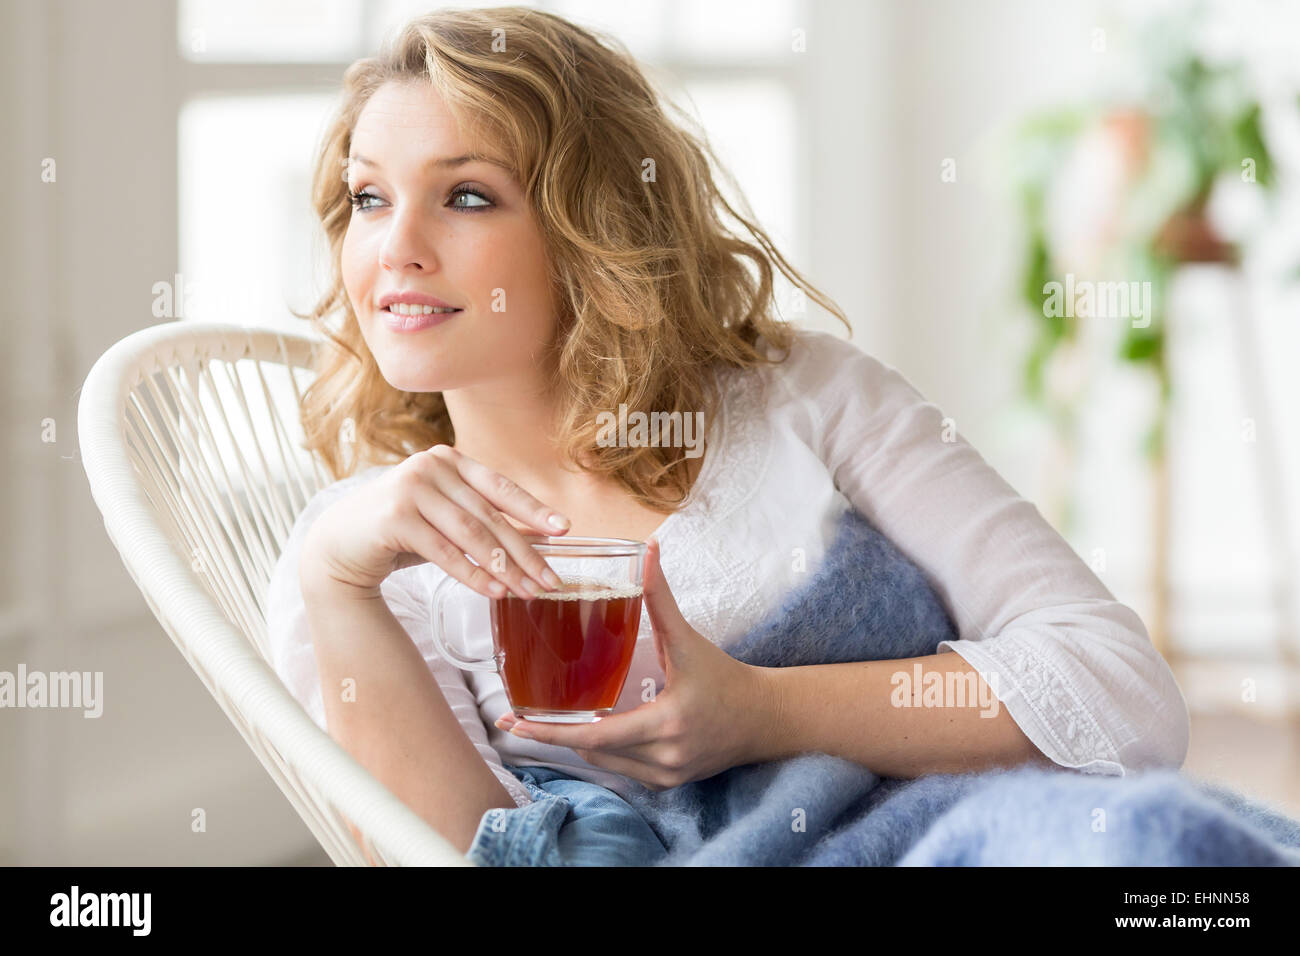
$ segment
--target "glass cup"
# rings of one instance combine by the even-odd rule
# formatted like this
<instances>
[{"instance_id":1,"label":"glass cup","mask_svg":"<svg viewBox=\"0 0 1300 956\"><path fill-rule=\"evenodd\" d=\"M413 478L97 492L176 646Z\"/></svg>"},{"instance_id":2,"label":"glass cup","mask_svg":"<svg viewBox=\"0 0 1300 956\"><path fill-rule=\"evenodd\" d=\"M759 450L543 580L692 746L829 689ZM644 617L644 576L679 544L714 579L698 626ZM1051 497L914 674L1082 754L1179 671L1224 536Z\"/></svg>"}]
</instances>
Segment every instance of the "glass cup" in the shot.
<instances>
[{"instance_id":1,"label":"glass cup","mask_svg":"<svg viewBox=\"0 0 1300 956\"><path fill-rule=\"evenodd\" d=\"M523 599L511 593L499 598L486 598L447 575L433 593L431 603L433 645L440 655L460 669L498 672L513 712L524 719L565 724L593 722L611 713L626 681L637 639L641 615L646 543L620 538L539 537L528 540L562 580L562 587ZM488 605L492 654L484 659L466 656L448 644L448 599L454 594L463 595L462 610ZM485 644L482 624L467 623L468 614L459 630Z\"/></svg>"}]
</instances>

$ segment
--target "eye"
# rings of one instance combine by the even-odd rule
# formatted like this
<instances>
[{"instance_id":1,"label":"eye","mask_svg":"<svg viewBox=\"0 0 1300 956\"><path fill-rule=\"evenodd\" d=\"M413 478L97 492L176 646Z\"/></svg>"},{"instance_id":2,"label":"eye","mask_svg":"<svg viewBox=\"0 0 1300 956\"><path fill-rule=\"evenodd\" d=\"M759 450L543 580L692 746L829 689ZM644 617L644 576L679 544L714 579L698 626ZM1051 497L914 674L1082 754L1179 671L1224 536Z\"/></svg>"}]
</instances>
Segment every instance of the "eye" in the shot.
<instances>
[{"instance_id":1,"label":"eye","mask_svg":"<svg viewBox=\"0 0 1300 956\"><path fill-rule=\"evenodd\" d=\"M458 186L451 194L453 208L476 211L489 208L494 205L490 198L477 188L466 186ZM455 201L463 197L474 197L483 202L470 204L459 204Z\"/></svg>"},{"instance_id":2,"label":"eye","mask_svg":"<svg viewBox=\"0 0 1300 956\"><path fill-rule=\"evenodd\" d=\"M478 211L491 208L495 205L489 197L482 191L474 187L460 186L452 191L449 205L453 208L465 211ZM384 201L380 197L363 189L359 191L348 190L348 200L354 210L365 210L377 207L368 200L374 200L381 203ZM479 201L470 203L460 203L456 201L463 197L470 197Z\"/></svg>"},{"instance_id":3,"label":"eye","mask_svg":"<svg viewBox=\"0 0 1300 956\"><path fill-rule=\"evenodd\" d=\"M354 192L349 189L348 198L350 203L354 210L360 209L361 210L369 209L375 207L364 204L366 199L379 199L379 197L364 191Z\"/></svg>"}]
</instances>

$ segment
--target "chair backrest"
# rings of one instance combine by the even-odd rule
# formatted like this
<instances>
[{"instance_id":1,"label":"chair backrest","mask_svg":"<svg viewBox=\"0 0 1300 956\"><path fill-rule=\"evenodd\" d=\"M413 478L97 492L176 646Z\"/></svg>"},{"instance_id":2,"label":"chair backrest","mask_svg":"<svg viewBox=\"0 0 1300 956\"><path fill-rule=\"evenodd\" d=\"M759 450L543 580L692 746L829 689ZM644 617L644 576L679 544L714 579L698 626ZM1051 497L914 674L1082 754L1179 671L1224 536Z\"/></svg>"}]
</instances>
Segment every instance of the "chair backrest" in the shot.
<instances>
[{"instance_id":1,"label":"chair backrest","mask_svg":"<svg viewBox=\"0 0 1300 956\"><path fill-rule=\"evenodd\" d=\"M322 462L302 448L298 401L311 375L317 341L303 336L241 326L186 321L166 323L138 331L115 344L96 362L83 385L77 414L82 463L109 536L155 616L335 863L470 865L467 859L371 775L313 722L272 670L267 645L265 601L269 579L298 514L329 478Z\"/></svg>"},{"instance_id":2,"label":"chair backrest","mask_svg":"<svg viewBox=\"0 0 1300 956\"><path fill-rule=\"evenodd\" d=\"M266 658L266 595L271 573L296 518L313 494L330 481L320 461L300 447L302 432L298 411L302 388L309 383L317 342L309 337L258 329L196 323L170 323L145 330L141 338L130 337L130 355L105 354L120 385L122 443L142 488L167 535L230 620Z\"/></svg>"}]
</instances>

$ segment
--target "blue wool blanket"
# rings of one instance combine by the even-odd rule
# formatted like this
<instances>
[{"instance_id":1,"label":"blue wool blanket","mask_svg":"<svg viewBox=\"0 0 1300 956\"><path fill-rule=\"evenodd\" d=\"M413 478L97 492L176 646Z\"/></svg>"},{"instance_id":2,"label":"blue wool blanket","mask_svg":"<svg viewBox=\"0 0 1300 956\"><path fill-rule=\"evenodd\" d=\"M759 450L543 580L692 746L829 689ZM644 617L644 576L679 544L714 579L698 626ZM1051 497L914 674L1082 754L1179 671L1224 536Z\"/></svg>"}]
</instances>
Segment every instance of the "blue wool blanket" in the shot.
<instances>
[{"instance_id":1,"label":"blue wool blanket","mask_svg":"<svg viewBox=\"0 0 1300 956\"><path fill-rule=\"evenodd\" d=\"M911 779L884 778L850 761L817 752L733 768L709 778L658 792L638 785L627 798L670 852L662 865L1213 865L1217 866L1300 865L1300 823L1234 792L1173 770L1150 770L1116 778L1030 765L965 774L933 774ZM846 510L823 561L810 578L728 652L750 665L778 667L932 656L941 640L958 638L946 610L924 574L859 512Z\"/></svg>"}]
</instances>

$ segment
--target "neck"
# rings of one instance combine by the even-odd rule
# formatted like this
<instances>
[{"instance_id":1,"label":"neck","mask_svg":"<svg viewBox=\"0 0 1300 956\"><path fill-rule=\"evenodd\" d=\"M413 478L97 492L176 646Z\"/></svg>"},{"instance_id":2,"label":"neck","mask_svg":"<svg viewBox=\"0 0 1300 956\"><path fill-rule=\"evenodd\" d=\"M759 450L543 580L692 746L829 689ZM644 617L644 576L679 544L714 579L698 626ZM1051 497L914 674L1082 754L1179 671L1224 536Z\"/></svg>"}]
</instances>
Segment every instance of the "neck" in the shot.
<instances>
[{"instance_id":1,"label":"neck","mask_svg":"<svg viewBox=\"0 0 1300 956\"><path fill-rule=\"evenodd\" d=\"M442 392L455 433L455 449L532 491L534 487L550 488L564 482L562 473L571 471L558 452L553 436L555 401L553 390L543 381L531 378L522 380L498 380Z\"/></svg>"}]
</instances>

